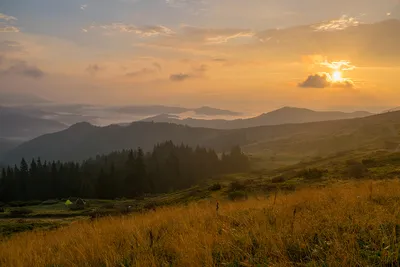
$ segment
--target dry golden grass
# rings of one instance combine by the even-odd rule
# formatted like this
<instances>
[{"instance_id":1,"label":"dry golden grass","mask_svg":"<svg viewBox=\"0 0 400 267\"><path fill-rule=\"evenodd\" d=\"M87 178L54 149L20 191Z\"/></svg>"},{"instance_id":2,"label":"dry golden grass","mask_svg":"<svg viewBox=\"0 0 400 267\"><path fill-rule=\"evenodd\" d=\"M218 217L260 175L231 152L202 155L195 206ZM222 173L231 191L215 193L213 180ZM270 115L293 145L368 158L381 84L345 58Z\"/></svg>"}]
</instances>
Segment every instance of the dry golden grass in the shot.
<instances>
[{"instance_id":1,"label":"dry golden grass","mask_svg":"<svg viewBox=\"0 0 400 267\"><path fill-rule=\"evenodd\" d=\"M18 235L0 244L0 265L13 267L26 266L32 267L41 266L191 266L387 266L399 266L400 230L400 180L376 182L369 181L336 184L327 188L308 188L289 195L278 195L274 205L274 197L260 200L252 199L242 202L221 202L218 215L215 209L215 202L204 202L194 203L186 207L163 208L147 214L118 218L107 218L92 222L77 222L67 227L52 232L31 232Z\"/></svg>"}]
</instances>

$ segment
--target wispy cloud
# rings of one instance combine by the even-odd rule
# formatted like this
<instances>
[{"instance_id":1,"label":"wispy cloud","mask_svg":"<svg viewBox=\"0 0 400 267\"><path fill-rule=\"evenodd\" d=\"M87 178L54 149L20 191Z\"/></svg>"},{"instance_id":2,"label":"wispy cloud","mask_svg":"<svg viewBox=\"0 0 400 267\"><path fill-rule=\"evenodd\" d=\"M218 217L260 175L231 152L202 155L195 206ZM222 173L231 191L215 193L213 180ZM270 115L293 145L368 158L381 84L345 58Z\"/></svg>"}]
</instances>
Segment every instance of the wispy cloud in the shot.
<instances>
[{"instance_id":1,"label":"wispy cloud","mask_svg":"<svg viewBox=\"0 0 400 267\"><path fill-rule=\"evenodd\" d=\"M0 52L20 52L24 51L24 48L22 44L18 42L14 41L6 40L1 42L0 43Z\"/></svg>"},{"instance_id":2,"label":"wispy cloud","mask_svg":"<svg viewBox=\"0 0 400 267\"><path fill-rule=\"evenodd\" d=\"M98 72L102 70L103 68L101 67L97 64L91 64L86 68L86 72L93 76L95 76Z\"/></svg>"},{"instance_id":3,"label":"wispy cloud","mask_svg":"<svg viewBox=\"0 0 400 267\"><path fill-rule=\"evenodd\" d=\"M253 37L255 33L251 30L247 29L229 28L204 28L185 25L182 28L182 36L195 40L202 41L208 44L218 44L227 43L229 40L244 37Z\"/></svg>"},{"instance_id":4,"label":"wispy cloud","mask_svg":"<svg viewBox=\"0 0 400 267\"><path fill-rule=\"evenodd\" d=\"M176 82L181 82L187 80L191 78L193 78L190 74L182 73L178 73L176 74L171 74L169 78L171 81Z\"/></svg>"},{"instance_id":5,"label":"wispy cloud","mask_svg":"<svg viewBox=\"0 0 400 267\"><path fill-rule=\"evenodd\" d=\"M81 8L79 9L84 10L89 6L87 4L84 4L79 7Z\"/></svg>"},{"instance_id":6,"label":"wispy cloud","mask_svg":"<svg viewBox=\"0 0 400 267\"><path fill-rule=\"evenodd\" d=\"M155 69L147 68L143 68L140 70L126 73L125 76L130 77L140 77L150 75L157 73L157 70Z\"/></svg>"},{"instance_id":7,"label":"wispy cloud","mask_svg":"<svg viewBox=\"0 0 400 267\"><path fill-rule=\"evenodd\" d=\"M170 80L174 82L181 82L189 79L196 78L203 78L205 77L205 73L209 70L208 66L204 64L203 64L199 66L192 67L191 71L184 73L186 72L181 73L173 74L170 75Z\"/></svg>"},{"instance_id":8,"label":"wispy cloud","mask_svg":"<svg viewBox=\"0 0 400 267\"><path fill-rule=\"evenodd\" d=\"M36 79L42 78L45 74L42 70L35 66L31 65L24 61L15 61L17 62L12 62L11 66L7 67L6 69L0 70L0 75L16 75L23 76Z\"/></svg>"},{"instance_id":9,"label":"wispy cloud","mask_svg":"<svg viewBox=\"0 0 400 267\"><path fill-rule=\"evenodd\" d=\"M0 23L0 33L7 33L16 32L14 33L20 32L20 29L17 27L13 26L1 25Z\"/></svg>"},{"instance_id":10,"label":"wispy cloud","mask_svg":"<svg viewBox=\"0 0 400 267\"><path fill-rule=\"evenodd\" d=\"M18 19L12 16L7 15L2 13L0 13L0 20L11 21L15 21Z\"/></svg>"},{"instance_id":11,"label":"wispy cloud","mask_svg":"<svg viewBox=\"0 0 400 267\"><path fill-rule=\"evenodd\" d=\"M19 32L20 30L20 29L12 24L16 21L17 21L17 18L12 16L7 15L2 13L0 13L0 33L6 33L15 32Z\"/></svg>"},{"instance_id":12,"label":"wispy cloud","mask_svg":"<svg viewBox=\"0 0 400 267\"><path fill-rule=\"evenodd\" d=\"M317 31L332 31L343 30L350 27L359 26L360 22L357 18L344 15L338 19L325 22L315 25L313 25L313 28Z\"/></svg>"},{"instance_id":13,"label":"wispy cloud","mask_svg":"<svg viewBox=\"0 0 400 267\"><path fill-rule=\"evenodd\" d=\"M101 25L97 27L95 26L91 26L90 29L97 28L111 32L132 33L133 33L142 37L149 37L163 35L167 36L170 35L174 34L174 31L173 31L167 27L160 25L150 25L138 26L130 24L120 23L111 23L113 24Z\"/></svg>"},{"instance_id":14,"label":"wispy cloud","mask_svg":"<svg viewBox=\"0 0 400 267\"><path fill-rule=\"evenodd\" d=\"M152 66L153 65L160 73L162 70L162 66L157 62L153 62Z\"/></svg>"}]
</instances>

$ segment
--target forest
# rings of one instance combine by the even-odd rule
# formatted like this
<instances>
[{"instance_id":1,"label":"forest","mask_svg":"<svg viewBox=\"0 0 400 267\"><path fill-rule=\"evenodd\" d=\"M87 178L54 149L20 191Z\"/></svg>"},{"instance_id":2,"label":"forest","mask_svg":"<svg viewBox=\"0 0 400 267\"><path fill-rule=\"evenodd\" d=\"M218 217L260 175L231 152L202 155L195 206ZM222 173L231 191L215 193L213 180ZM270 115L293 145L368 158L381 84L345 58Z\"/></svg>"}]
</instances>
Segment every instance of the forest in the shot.
<instances>
[{"instance_id":1,"label":"forest","mask_svg":"<svg viewBox=\"0 0 400 267\"><path fill-rule=\"evenodd\" d=\"M42 200L59 198L78 197L97 199L132 198L138 197L148 194L166 193L190 187L210 178L216 175L248 171L250 166L248 157L243 154L239 146L233 147L230 152L219 155L213 150L200 147L192 148L186 145L175 145L171 140L154 146L153 151L146 153L140 148L133 150L125 150L105 155L100 155L82 162L42 162L40 157L29 162L22 158L20 165L10 166L2 168L0 182L0 201L6 202L13 201Z\"/></svg>"}]
</instances>

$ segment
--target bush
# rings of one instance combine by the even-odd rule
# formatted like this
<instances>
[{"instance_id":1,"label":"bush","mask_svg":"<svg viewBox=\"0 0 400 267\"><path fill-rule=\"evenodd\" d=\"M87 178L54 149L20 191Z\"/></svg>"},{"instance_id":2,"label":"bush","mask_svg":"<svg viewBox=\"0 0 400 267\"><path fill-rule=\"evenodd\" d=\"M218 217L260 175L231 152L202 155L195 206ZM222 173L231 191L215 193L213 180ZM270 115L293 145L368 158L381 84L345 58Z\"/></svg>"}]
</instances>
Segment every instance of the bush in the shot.
<instances>
[{"instance_id":1,"label":"bush","mask_svg":"<svg viewBox=\"0 0 400 267\"><path fill-rule=\"evenodd\" d=\"M230 187L230 191L242 191L244 190L246 186L244 184L237 181L235 181L231 183Z\"/></svg>"},{"instance_id":2,"label":"bush","mask_svg":"<svg viewBox=\"0 0 400 267\"><path fill-rule=\"evenodd\" d=\"M2 207L0 207L0 213L4 213L5 211L6 210Z\"/></svg>"},{"instance_id":3,"label":"bush","mask_svg":"<svg viewBox=\"0 0 400 267\"><path fill-rule=\"evenodd\" d=\"M59 203L59 200L47 200L43 202L42 201L41 205L54 205Z\"/></svg>"},{"instance_id":4,"label":"bush","mask_svg":"<svg viewBox=\"0 0 400 267\"><path fill-rule=\"evenodd\" d=\"M346 162L347 166L347 173L349 177L354 178L363 178L366 174L368 170L362 163L355 161L348 161Z\"/></svg>"},{"instance_id":5,"label":"bush","mask_svg":"<svg viewBox=\"0 0 400 267\"><path fill-rule=\"evenodd\" d=\"M228 194L228 198L232 201L247 200L248 198L248 196L246 192L244 191L233 191Z\"/></svg>"},{"instance_id":6,"label":"bush","mask_svg":"<svg viewBox=\"0 0 400 267\"><path fill-rule=\"evenodd\" d=\"M211 186L209 188L210 191L218 191L222 189L222 188L221 184L217 183L216 183Z\"/></svg>"},{"instance_id":7,"label":"bush","mask_svg":"<svg viewBox=\"0 0 400 267\"><path fill-rule=\"evenodd\" d=\"M363 165L367 167L377 167L378 164L377 164L376 160L372 159L363 159L362 162Z\"/></svg>"},{"instance_id":8,"label":"bush","mask_svg":"<svg viewBox=\"0 0 400 267\"><path fill-rule=\"evenodd\" d=\"M276 177L272 178L272 183L282 183L286 181L285 177L281 176Z\"/></svg>"},{"instance_id":9,"label":"bush","mask_svg":"<svg viewBox=\"0 0 400 267\"><path fill-rule=\"evenodd\" d=\"M303 170L298 173L298 176L305 179L310 180L317 180L323 178L324 174L328 171L315 168L313 168L311 169Z\"/></svg>"},{"instance_id":10,"label":"bush","mask_svg":"<svg viewBox=\"0 0 400 267\"><path fill-rule=\"evenodd\" d=\"M30 209L26 208L16 208L18 209L14 209L10 210L10 214L13 215L27 215L32 213L34 212Z\"/></svg>"},{"instance_id":11,"label":"bush","mask_svg":"<svg viewBox=\"0 0 400 267\"><path fill-rule=\"evenodd\" d=\"M85 209L85 206L83 205L78 205L74 203L69 205L68 204L68 208L72 211L76 211L83 210Z\"/></svg>"}]
</instances>

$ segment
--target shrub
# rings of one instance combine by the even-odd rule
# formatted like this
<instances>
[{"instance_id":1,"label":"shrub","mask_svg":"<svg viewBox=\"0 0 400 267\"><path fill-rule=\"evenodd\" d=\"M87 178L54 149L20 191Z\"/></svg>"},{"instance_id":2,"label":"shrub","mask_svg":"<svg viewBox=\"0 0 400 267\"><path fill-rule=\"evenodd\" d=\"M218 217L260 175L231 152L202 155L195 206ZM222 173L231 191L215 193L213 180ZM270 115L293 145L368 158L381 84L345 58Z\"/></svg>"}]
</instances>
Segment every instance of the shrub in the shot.
<instances>
[{"instance_id":1,"label":"shrub","mask_svg":"<svg viewBox=\"0 0 400 267\"><path fill-rule=\"evenodd\" d=\"M363 159L362 162L363 165L367 167L376 167L377 165L377 164L376 160L372 159Z\"/></svg>"},{"instance_id":2,"label":"shrub","mask_svg":"<svg viewBox=\"0 0 400 267\"><path fill-rule=\"evenodd\" d=\"M54 205L59 203L59 200L47 200L43 202L42 201L41 205Z\"/></svg>"},{"instance_id":3,"label":"shrub","mask_svg":"<svg viewBox=\"0 0 400 267\"><path fill-rule=\"evenodd\" d=\"M222 188L221 184L217 183L216 183L211 186L209 188L210 191L218 191L222 189Z\"/></svg>"},{"instance_id":4,"label":"shrub","mask_svg":"<svg viewBox=\"0 0 400 267\"><path fill-rule=\"evenodd\" d=\"M368 170L362 163L355 161L348 161L346 162L347 166L347 174L352 178L363 178L366 174Z\"/></svg>"},{"instance_id":5,"label":"shrub","mask_svg":"<svg viewBox=\"0 0 400 267\"><path fill-rule=\"evenodd\" d=\"M32 213L34 212L30 209L26 208L18 208L10 210L10 214L13 215L27 215Z\"/></svg>"},{"instance_id":6,"label":"shrub","mask_svg":"<svg viewBox=\"0 0 400 267\"><path fill-rule=\"evenodd\" d=\"M74 203L69 205L68 204L68 208L72 211L76 211L83 210L85 209L85 206L83 205L78 205Z\"/></svg>"},{"instance_id":7,"label":"shrub","mask_svg":"<svg viewBox=\"0 0 400 267\"><path fill-rule=\"evenodd\" d=\"M317 180L322 178L327 171L325 170L318 169L316 168L311 168L313 169L308 169L300 171L298 174L299 177L309 180Z\"/></svg>"},{"instance_id":8,"label":"shrub","mask_svg":"<svg viewBox=\"0 0 400 267\"><path fill-rule=\"evenodd\" d=\"M282 183L286 181L285 177L281 176L276 177L272 178L272 183Z\"/></svg>"},{"instance_id":9,"label":"shrub","mask_svg":"<svg viewBox=\"0 0 400 267\"><path fill-rule=\"evenodd\" d=\"M4 213L5 211L6 210L2 207L0 207L0 213Z\"/></svg>"},{"instance_id":10,"label":"shrub","mask_svg":"<svg viewBox=\"0 0 400 267\"><path fill-rule=\"evenodd\" d=\"M246 192L244 191L233 191L228 194L228 198L232 201L247 200L248 198L248 196Z\"/></svg>"},{"instance_id":11,"label":"shrub","mask_svg":"<svg viewBox=\"0 0 400 267\"><path fill-rule=\"evenodd\" d=\"M241 191L245 189L245 185L244 184L237 181L235 181L231 183L230 187L230 191L234 192L235 191Z\"/></svg>"}]
</instances>

